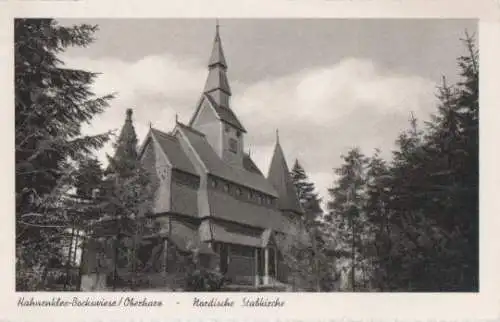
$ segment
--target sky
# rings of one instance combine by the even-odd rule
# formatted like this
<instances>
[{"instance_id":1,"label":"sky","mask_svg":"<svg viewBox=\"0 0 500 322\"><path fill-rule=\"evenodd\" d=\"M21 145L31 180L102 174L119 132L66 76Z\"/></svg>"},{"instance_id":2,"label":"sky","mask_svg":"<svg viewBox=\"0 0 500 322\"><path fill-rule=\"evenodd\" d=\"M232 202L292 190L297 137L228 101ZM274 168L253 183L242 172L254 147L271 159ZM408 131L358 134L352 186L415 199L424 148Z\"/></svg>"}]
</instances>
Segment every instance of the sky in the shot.
<instances>
[{"instance_id":1,"label":"sky","mask_svg":"<svg viewBox=\"0 0 500 322\"><path fill-rule=\"evenodd\" d=\"M436 109L436 87L445 75L450 83L458 81L456 58L466 53L461 41L466 31L471 34L477 33L477 20L422 19L220 19L220 33L228 67L228 76L232 91L231 107L247 130L245 146L263 173L267 175L278 128L280 139L289 167L298 159L313 182L324 201L329 199L327 191L335 182L334 169L342 164L341 155L354 147L360 147L367 156L377 148L381 149L384 157L389 160L394 143L399 133L407 128L411 112L423 121ZM208 71L207 65L215 32L215 19L90 19L58 20L64 25L87 23L100 25L95 42L86 48L72 48L61 56L67 66L101 73L94 85L94 92L99 95L115 92L117 96L106 111L84 127L84 133L91 134L120 129L124 122L126 108L134 109L134 123L140 142L144 139L150 125L164 131L172 131L176 113L181 122L188 123L202 92ZM113 147L109 144L97 154L104 161L105 153L111 153Z\"/></svg>"}]
</instances>

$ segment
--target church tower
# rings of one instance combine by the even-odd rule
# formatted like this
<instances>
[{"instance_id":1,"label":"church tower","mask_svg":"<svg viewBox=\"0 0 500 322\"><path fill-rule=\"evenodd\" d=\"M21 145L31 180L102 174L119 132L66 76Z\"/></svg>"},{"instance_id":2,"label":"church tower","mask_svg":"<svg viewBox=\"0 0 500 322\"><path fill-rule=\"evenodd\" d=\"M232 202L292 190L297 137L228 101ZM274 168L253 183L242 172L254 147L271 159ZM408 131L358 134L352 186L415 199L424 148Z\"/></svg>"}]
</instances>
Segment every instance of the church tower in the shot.
<instances>
[{"instance_id":1,"label":"church tower","mask_svg":"<svg viewBox=\"0 0 500 322\"><path fill-rule=\"evenodd\" d=\"M230 106L231 91L227 75L228 68L224 54L221 39L219 32L219 26L217 23L216 31L211 54L208 65L208 74L203 93L195 113L190 121L189 125L204 134L212 147L223 161L232 166L243 168L244 146L244 134L246 131L234 113Z\"/></svg>"}]
</instances>

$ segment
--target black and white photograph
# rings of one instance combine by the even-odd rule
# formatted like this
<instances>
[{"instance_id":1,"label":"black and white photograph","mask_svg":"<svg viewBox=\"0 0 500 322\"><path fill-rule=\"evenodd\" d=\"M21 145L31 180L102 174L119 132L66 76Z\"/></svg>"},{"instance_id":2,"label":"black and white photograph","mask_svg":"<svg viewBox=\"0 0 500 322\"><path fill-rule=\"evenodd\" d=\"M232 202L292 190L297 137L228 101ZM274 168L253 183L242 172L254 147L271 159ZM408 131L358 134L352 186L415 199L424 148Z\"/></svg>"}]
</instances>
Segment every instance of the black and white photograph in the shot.
<instances>
[{"instance_id":1,"label":"black and white photograph","mask_svg":"<svg viewBox=\"0 0 500 322\"><path fill-rule=\"evenodd\" d=\"M14 19L15 159L15 289L23 292L479 292L479 61L478 23L477 19L201 18L18 18Z\"/></svg>"}]
</instances>

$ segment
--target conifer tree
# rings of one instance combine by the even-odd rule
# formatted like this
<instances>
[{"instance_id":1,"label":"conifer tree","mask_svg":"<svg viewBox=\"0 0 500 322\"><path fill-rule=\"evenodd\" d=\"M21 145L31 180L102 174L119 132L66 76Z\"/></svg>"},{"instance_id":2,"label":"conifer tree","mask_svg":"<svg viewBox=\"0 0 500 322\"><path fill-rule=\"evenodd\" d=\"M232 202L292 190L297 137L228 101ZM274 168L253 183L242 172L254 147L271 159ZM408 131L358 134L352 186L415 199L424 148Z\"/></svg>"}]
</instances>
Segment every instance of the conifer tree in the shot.
<instances>
[{"instance_id":1,"label":"conifer tree","mask_svg":"<svg viewBox=\"0 0 500 322\"><path fill-rule=\"evenodd\" d=\"M380 290L384 290L388 276L387 265L390 261L390 247L391 249L390 239L387 237L390 233L389 218L390 215L386 209L388 189L385 184L388 178L388 167L387 163L380 155L381 151L377 148L374 154L370 157L367 165L366 182L366 188L367 198L365 206L366 218L366 223L368 235L363 248L364 251L362 255L370 264L372 271L370 278L371 287Z\"/></svg>"},{"instance_id":2,"label":"conifer tree","mask_svg":"<svg viewBox=\"0 0 500 322\"><path fill-rule=\"evenodd\" d=\"M299 201L301 206L304 211L305 216L304 220L309 224L316 222L322 214L322 210L320 206L321 201L316 191L314 184L309 179L305 171L296 158L293 168L291 172L291 177L296 189Z\"/></svg>"},{"instance_id":3,"label":"conifer tree","mask_svg":"<svg viewBox=\"0 0 500 322\"><path fill-rule=\"evenodd\" d=\"M47 267L50 258L60 253L60 238L69 220L61 207L61 198L72 185L72 178L76 170L75 162L101 147L109 137L109 133L92 136L81 135L81 124L89 122L106 108L112 96L96 97L90 88L98 74L86 71L66 68L59 58L60 53L72 46L87 47L93 40L93 35L97 27L84 24L71 27L63 27L51 19L16 19L14 22L15 84L16 214L16 249L17 271L35 268ZM27 283L26 287L38 287L38 283ZM27 278L18 276L19 282Z\"/></svg>"},{"instance_id":4,"label":"conifer tree","mask_svg":"<svg viewBox=\"0 0 500 322\"><path fill-rule=\"evenodd\" d=\"M290 174L295 187L299 201L304 212L304 216L300 223L302 236L293 240L290 252L296 277L301 285L307 288L317 291L331 290L336 277L334 273L333 264L333 255L328 252L329 245L325 239L324 231L322 227L321 221L323 213L320 205L321 201L317 193L313 182L310 181L305 171L297 159L296 160Z\"/></svg>"},{"instance_id":5,"label":"conifer tree","mask_svg":"<svg viewBox=\"0 0 500 322\"><path fill-rule=\"evenodd\" d=\"M350 150L347 154L342 156L344 163L334 171L338 176L334 186L328 190L331 198L328 204L329 213L326 219L331 227L330 231L338 240L338 252L343 259L351 264L343 268L349 272L349 278L350 288L355 292L357 285L357 277L356 275L361 267L359 260L360 258L359 254L365 234L365 226L361 223L365 220L364 207L365 202L366 168L368 160L357 147Z\"/></svg>"},{"instance_id":6,"label":"conifer tree","mask_svg":"<svg viewBox=\"0 0 500 322\"><path fill-rule=\"evenodd\" d=\"M101 188L102 183L104 176L104 172L101 166L100 161L95 158L88 158L83 160L79 163L78 170L75 180L76 195L83 198L87 199L91 199L95 195L97 190Z\"/></svg>"},{"instance_id":7,"label":"conifer tree","mask_svg":"<svg viewBox=\"0 0 500 322\"><path fill-rule=\"evenodd\" d=\"M112 286L116 287L121 280L119 275L132 277L131 283L135 283L137 265L137 250L141 243L141 230L146 216L151 210L154 201L155 187L152 183L150 175L142 166L138 157L137 137L132 121L132 110L128 108L125 124L115 144L115 153L112 157L108 155L109 164L104 182L102 201L102 212L107 215L111 223L109 227L114 235L112 252L113 262Z\"/></svg>"},{"instance_id":8,"label":"conifer tree","mask_svg":"<svg viewBox=\"0 0 500 322\"><path fill-rule=\"evenodd\" d=\"M424 130L420 129L414 116L410 121L410 128L399 136L391 163L386 166L375 155L371 161L368 173L368 197L365 211L376 246L373 252L363 255L372 257L375 270L372 279L378 289L396 291L475 291L478 286L478 80L478 58L473 39L468 37L464 40L468 54L458 59L461 79L457 84L449 85L444 78L438 93L439 106Z\"/></svg>"}]
</instances>

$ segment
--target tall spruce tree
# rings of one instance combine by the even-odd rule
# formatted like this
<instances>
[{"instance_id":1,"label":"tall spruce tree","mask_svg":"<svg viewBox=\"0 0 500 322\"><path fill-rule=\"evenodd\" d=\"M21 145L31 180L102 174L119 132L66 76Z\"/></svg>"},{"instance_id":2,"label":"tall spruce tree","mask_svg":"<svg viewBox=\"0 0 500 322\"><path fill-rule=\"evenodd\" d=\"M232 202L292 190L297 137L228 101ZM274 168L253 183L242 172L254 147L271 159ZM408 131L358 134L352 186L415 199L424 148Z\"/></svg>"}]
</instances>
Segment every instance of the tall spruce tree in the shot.
<instances>
[{"instance_id":1,"label":"tall spruce tree","mask_svg":"<svg viewBox=\"0 0 500 322\"><path fill-rule=\"evenodd\" d=\"M137 138L132 120L132 110L128 109L126 115L126 121L115 144L115 152L113 156L108 156L109 164L104 182L102 201L102 212L107 215L108 228L113 236L111 254L113 266L113 272L111 282L114 289L121 282L135 283L138 264L137 250L142 241L141 232L145 217L152 209L156 187L151 179L151 174L144 169L138 157Z\"/></svg>"},{"instance_id":2,"label":"tall spruce tree","mask_svg":"<svg viewBox=\"0 0 500 322\"><path fill-rule=\"evenodd\" d=\"M468 36L464 41L468 54L458 58L461 79L457 84L449 85L444 78L438 93L439 104L426 129L420 129L415 118L410 119L410 128L399 136L391 163L386 166L376 157L372 158L368 173L368 199L365 210L376 246L371 255L375 269L372 279L378 289L396 291L475 291L478 287L478 108L478 53L473 39Z\"/></svg>"},{"instance_id":3,"label":"tall spruce tree","mask_svg":"<svg viewBox=\"0 0 500 322\"><path fill-rule=\"evenodd\" d=\"M300 203L305 215L304 219L306 223L311 224L318 221L322 214L322 210L320 205L321 201L318 194L315 190L316 190L313 182L310 181L305 171L297 159L296 159L293 167L291 171L291 177L293 182L295 186L298 197Z\"/></svg>"},{"instance_id":4,"label":"tall spruce tree","mask_svg":"<svg viewBox=\"0 0 500 322\"><path fill-rule=\"evenodd\" d=\"M370 157L367 165L366 180L366 202L365 206L366 220L365 224L367 228L368 234L363 250L362 256L370 263L371 272L369 285L372 289L384 291L388 276L386 267L390 260L390 251L391 245L388 236L390 228L389 223L389 214L386 209L387 197L387 187L385 186L388 176L388 166L386 161L382 159L380 155L381 151L377 148L374 154Z\"/></svg>"},{"instance_id":5,"label":"tall spruce tree","mask_svg":"<svg viewBox=\"0 0 500 322\"><path fill-rule=\"evenodd\" d=\"M366 196L365 190L366 182L366 169L368 160L358 148L350 149L347 154L342 156L344 163L338 168L334 170L338 177L333 187L328 190L331 198L327 205L329 210L326 220L331 227L330 231L338 240L337 250L341 257L341 262L350 264L344 266L344 271L349 272L349 284L352 291L358 290L358 276L363 263L359 255L366 232L363 223L365 219L364 208Z\"/></svg>"},{"instance_id":6,"label":"tall spruce tree","mask_svg":"<svg viewBox=\"0 0 500 322\"><path fill-rule=\"evenodd\" d=\"M307 289L318 291L329 291L333 289L337 278L334 267L335 257L331 250L331 246L328 242L321 221L323 216L323 212L321 206L321 200L315 188L314 183L310 181L304 169L300 164L298 160L296 160L290 174L296 189L299 201L304 212L300 225L303 238L295 238L292 243L291 252L293 267L297 283Z\"/></svg>"},{"instance_id":7,"label":"tall spruce tree","mask_svg":"<svg viewBox=\"0 0 500 322\"><path fill-rule=\"evenodd\" d=\"M101 147L109 137L109 133L92 136L81 135L81 124L89 122L106 108L112 96L96 97L90 88L98 74L87 71L65 68L63 62L57 57L70 46L85 47L92 43L97 26L83 25L64 27L51 19L16 19L14 23L15 82L16 216L16 258L19 289L37 287L44 283L23 282L29 280L21 271L29 271L33 269L47 267L50 259L60 253L60 239L65 229L68 219L61 206L61 198L72 185L72 178L76 170L75 162ZM33 276L41 276L34 271Z\"/></svg>"},{"instance_id":8,"label":"tall spruce tree","mask_svg":"<svg viewBox=\"0 0 500 322\"><path fill-rule=\"evenodd\" d=\"M96 194L101 187L104 176L104 172L102 168L99 160L95 158L87 158L79 162L78 171L76 175L75 180L76 196L87 199L92 199Z\"/></svg>"}]
</instances>

